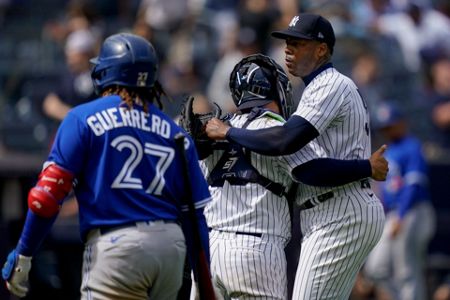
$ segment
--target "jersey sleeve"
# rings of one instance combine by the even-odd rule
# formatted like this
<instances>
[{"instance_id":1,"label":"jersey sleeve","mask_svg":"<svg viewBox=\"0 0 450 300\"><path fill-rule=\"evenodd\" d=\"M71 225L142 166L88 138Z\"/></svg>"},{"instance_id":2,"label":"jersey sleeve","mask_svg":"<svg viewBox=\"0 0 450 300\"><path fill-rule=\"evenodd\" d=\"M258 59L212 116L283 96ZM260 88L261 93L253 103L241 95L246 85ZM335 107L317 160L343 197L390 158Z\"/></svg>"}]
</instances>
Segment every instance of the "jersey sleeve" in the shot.
<instances>
[{"instance_id":1,"label":"jersey sleeve","mask_svg":"<svg viewBox=\"0 0 450 300\"><path fill-rule=\"evenodd\" d=\"M195 206L195 208L202 208L211 200L211 196L208 187L208 185L201 170L197 153L194 144L193 140L189 137L187 137L188 142L186 148L186 156L188 161L189 173L189 182L191 186L192 196ZM182 210L186 209L184 206Z\"/></svg>"},{"instance_id":2,"label":"jersey sleeve","mask_svg":"<svg viewBox=\"0 0 450 300\"><path fill-rule=\"evenodd\" d=\"M427 171L427 165L421 149L420 144L414 142L409 148L410 153L407 160L405 161L404 172L404 185L416 185L425 186L428 184Z\"/></svg>"},{"instance_id":3,"label":"jersey sleeve","mask_svg":"<svg viewBox=\"0 0 450 300\"><path fill-rule=\"evenodd\" d=\"M320 157L326 157L326 153L323 148L320 147L315 141L311 141L305 146L296 152L292 154L284 156L280 156L280 158L287 167L290 173L291 173L294 168L307 162Z\"/></svg>"},{"instance_id":4,"label":"jersey sleeve","mask_svg":"<svg viewBox=\"0 0 450 300\"><path fill-rule=\"evenodd\" d=\"M87 130L81 121L73 114L70 112L63 121L58 129L51 151L48 158L48 162L53 162L75 174L79 174L79 173L84 165L86 149L87 141L85 134L87 134Z\"/></svg>"},{"instance_id":5,"label":"jersey sleeve","mask_svg":"<svg viewBox=\"0 0 450 300\"><path fill-rule=\"evenodd\" d=\"M344 100L347 94L350 93L349 88L345 83L343 79L331 77L324 77L328 82L313 85L313 86L307 88L303 94L297 109L294 114L303 118L316 128L320 135L328 128L333 121L339 120Z\"/></svg>"},{"instance_id":6,"label":"jersey sleeve","mask_svg":"<svg viewBox=\"0 0 450 300\"><path fill-rule=\"evenodd\" d=\"M398 195L398 211L400 218L403 218L419 198L424 196L424 191L427 190L428 186L427 165L419 143L413 143L404 151L408 151L409 154L407 158L404 162L403 186Z\"/></svg>"}]
</instances>

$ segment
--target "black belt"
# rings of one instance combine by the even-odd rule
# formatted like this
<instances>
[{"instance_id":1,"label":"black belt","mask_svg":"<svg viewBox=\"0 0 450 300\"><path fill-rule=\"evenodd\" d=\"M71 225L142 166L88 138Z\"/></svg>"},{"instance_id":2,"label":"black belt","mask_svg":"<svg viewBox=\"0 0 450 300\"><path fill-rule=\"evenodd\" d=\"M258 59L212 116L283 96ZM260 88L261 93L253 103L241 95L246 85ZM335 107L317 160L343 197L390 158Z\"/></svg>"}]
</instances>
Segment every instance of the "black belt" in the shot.
<instances>
[{"instance_id":1,"label":"black belt","mask_svg":"<svg viewBox=\"0 0 450 300\"><path fill-rule=\"evenodd\" d=\"M100 227L98 228L100 232L101 236L102 235L121 229L133 227L136 227L138 222L132 222L134 223L130 223L115 225ZM144 222L148 222L148 223L161 221L164 223L174 223L178 224L180 223L176 220L155 220L153 221L141 221Z\"/></svg>"},{"instance_id":2,"label":"black belt","mask_svg":"<svg viewBox=\"0 0 450 300\"><path fill-rule=\"evenodd\" d=\"M243 232L239 231L233 232L229 231L219 230L211 228L208 228L209 232L210 231L214 230L223 233L230 233L240 235L247 235L256 237L260 238L262 237L262 233L257 233Z\"/></svg>"},{"instance_id":3,"label":"black belt","mask_svg":"<svg viewBox=\"0 0 450 300\"><path fill-rule=\"evenodd\" d=\"M328 192L309 199L300 205L298 206L299 210L305 210L313 207L320 203L324 202L334 197L334 191L330 191ZM369 179L368 180L367 178L360 181L361 188L371 188L370 184ZM314 198L316 198L315 202Z\"/></svg>"}]
</instances>

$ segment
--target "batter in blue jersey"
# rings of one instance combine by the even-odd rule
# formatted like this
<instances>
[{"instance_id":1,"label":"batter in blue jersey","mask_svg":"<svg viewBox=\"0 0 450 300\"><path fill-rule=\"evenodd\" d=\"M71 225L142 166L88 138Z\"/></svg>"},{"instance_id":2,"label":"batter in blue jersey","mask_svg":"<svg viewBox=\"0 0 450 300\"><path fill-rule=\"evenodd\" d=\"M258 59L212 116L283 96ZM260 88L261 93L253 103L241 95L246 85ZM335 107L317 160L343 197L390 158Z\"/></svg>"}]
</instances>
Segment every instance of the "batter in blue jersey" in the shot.
<instances>
[{"instance_id":1,"label":"batter in blue jersey","mask_svg":"<svg viewBox=\"0 0 450 300\"><path fill-rule=\"evenodd\" d=\"M2 271L2 276L11 292L22 298L28 293L28 274L33 256L55 220L64 199L73 187L79 205L80 231L85 245L82 274L81 299L176 299L178 291L181 286L186 250L191 248L189 229L191 224L187 222L183 212L188 211L186 199L191 196L196 209L202 244L209 258L208 233L202 209L210 199L208 187L199 168L196 150L190 137L185 138L185 151L190 174L188 182L183 180L183 155L177 150L174 137L184 131L154 105L154 99L160 104L161 87L156 80L157 60L153 47L145 39L129 34L117 34L106 39L98 57L93 60L92 80L101 98L73 108L60 125L53 146L35 187L31 189L28 198L29 209L23 231L17 246L9 255Z\"/></svg>"},{"instance_id":2,"label":"batter in blue jersey","mask_svg":"<svg viewBox=\"0 0 450 300\"><path fill-rule=\"evenodd\" d=\"M390 170L385 182L381 184L382 198L386 213L386 220L383 233L380 241L370 254L366 263L365 270L368 277L377 283L378 288L383 289L393 299L405 300L416 299L414 300L427 299L425 272L426 257L428 244L434 233L436 224L435 214L430 199L427 162L422 151L422 143L414 136L408 132L406 120L399 108L391 104L383 103L377 107L375 118L375 124L389 143L386 153Z\"/></svg>"}]
</instances>

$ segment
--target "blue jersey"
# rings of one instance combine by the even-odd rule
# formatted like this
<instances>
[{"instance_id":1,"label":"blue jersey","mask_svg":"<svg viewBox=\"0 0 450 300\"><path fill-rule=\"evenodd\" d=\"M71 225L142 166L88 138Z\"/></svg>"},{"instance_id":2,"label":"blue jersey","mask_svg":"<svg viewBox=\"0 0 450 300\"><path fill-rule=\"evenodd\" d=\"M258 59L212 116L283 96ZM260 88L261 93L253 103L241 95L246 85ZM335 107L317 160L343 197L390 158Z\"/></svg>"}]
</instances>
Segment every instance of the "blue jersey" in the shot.
<instances>
[{"instance_id":1,"label":"blue jersey","mask_svg":"<svg viewBox=\"0 0 450 300\"><path fill-rule=\"evenodd\" d=\"M382 183L383 201L387 210L391 210L395 209L399 212L400 218L404 216L410 208L420 201L428 201L430 198L428 188L428 174L426 161L422 153L420 141L413 137L408 136L400 140L390 144L385 152L385 156L389 163L389 170L386 181Z\"/></svg>"},{"instance_id":2,"label":"blue jersey","mask_svg":"<svg viewBox=\"0 0 450 300\"><path fill-rule=\"evenodd\" d=\"M192 196L196 208L203 207L210 199L208 187L199 167L197 154L192 139L186 135L185 146L189 167L192 195L187 195L181 171L183 162L181 154L176 151L174 136L183 130L175 124L172 120L153 105L149 105L149 113L144 112L143 107L136 104L133 109L129 109L118 96L108 96L76 107L70 111L59 127L48 161L56 164L72 172L76 179L75 193L79 204L80 229L83 238L90 229L105 226L111 226L139 221L165 219L179 219L181 209L187 209L187 205L182 207L182 200Z\"/></svg>"}]
</instances>

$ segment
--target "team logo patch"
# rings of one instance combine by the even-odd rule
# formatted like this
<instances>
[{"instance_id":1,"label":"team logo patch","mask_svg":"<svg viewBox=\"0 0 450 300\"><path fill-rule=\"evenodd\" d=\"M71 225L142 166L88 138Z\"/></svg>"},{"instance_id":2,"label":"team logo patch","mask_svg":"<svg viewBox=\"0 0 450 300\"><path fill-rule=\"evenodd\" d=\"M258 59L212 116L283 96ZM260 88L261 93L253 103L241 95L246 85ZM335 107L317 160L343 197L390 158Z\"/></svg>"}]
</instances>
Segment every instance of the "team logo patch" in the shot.
<instances>
[{"instance_id":1,"label":"team logo patch","mask_svg":"<svg viewBox=\"0 0 450 300\"><path fill-rule=\"evenodd\" d=\"M289 25L289 27L293 27L297 25L296 24L299 20L299 16L294 16L290 22Z\"/></svg>"}]
</instances>

